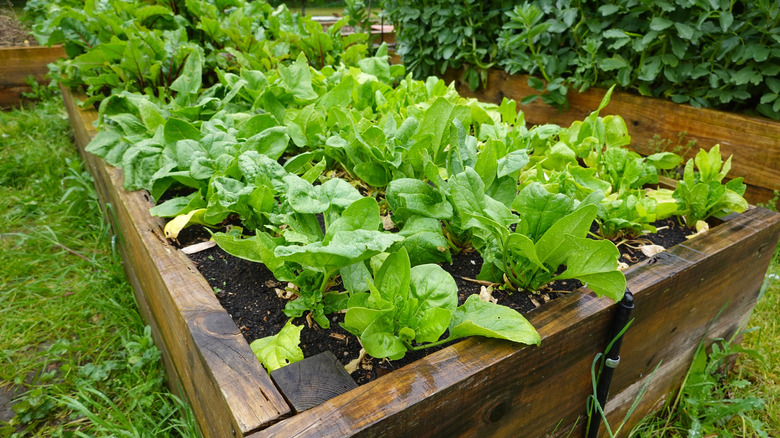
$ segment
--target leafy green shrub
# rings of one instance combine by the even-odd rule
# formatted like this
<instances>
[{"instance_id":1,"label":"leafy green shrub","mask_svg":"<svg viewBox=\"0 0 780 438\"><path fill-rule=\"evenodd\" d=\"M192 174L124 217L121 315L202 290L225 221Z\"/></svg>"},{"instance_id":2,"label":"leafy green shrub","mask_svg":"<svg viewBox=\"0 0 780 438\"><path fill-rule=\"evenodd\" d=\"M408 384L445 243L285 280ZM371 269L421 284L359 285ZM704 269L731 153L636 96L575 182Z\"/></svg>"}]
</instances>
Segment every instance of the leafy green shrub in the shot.
<instances>
[{"instance_id":1,"label":"leafy green shrub","mask_svg":"<svg viewBox=\"0 0 780 438\"><path fill-rule=\"evenodd\" d=\"M656 2L618 1L607 4L593 1L535 0L515 6L507 12L503 3L492 3L488 14L470 7L471 2L443 2L434 6L408 3L386 9L390 19L399 25L399 51L416 74L429 74L435 66L458 68L463 63L480 68L497 64L510 73L524 73L534 75L529 84L541 92L546 103L566 106L566 95L569 88L582 90L594 86L608 87L615 84L643 95L668 98L677 103L688 103L694 106L753 111L780 120L780 12L775 1L765 0L752 2L717 0L709 1L669 0ZM458 24L437 25L438 17L465 13L469 15L453 19L455 24L463 21L481 23L478 36L486 42L480 52L467 47L462 53L443 42L461 41L467 30L461 31ZM477 85L476 73L469 73L469 83L473 90ZM492 15L495 10L506 11L502 16Z\"/></svg>"},{"instance_id":2,"label":"leafy green shrub","mask_svg":"<svg viewBox=\"0 0 780 438\"><path fill-rule=\"evenodd\" d=\"M492 67L495 63L498 52L496 37L503 21L502 13L510 9L513 2L505 0L493 0L489 1L467 0L455 2L444 0L411 1L407 0L385 0L383 4L384 12L395 25L398 44L396 52L403 58L405 67L419 79L424 78L430 75L443 73L449 68L459 68L463 66L467 68L467 80L473 90L487 78L484 69Z\"/></svg>"}]
</instances>

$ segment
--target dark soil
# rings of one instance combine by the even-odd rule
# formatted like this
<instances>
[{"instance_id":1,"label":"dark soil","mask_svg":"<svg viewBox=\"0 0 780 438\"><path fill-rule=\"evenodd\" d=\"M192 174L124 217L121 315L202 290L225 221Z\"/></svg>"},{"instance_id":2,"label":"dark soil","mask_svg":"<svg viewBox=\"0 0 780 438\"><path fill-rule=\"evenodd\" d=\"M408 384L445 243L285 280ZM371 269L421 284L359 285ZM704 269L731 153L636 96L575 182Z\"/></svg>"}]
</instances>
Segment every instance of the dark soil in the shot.
<instances>
[{"instance_id":1,"label":"dark soil","mask_svg":"<svg viewBox=\"0 0 780 438\"><path fill-rule=\"evenodd\" d=\"M638 263L649 258L640 250L632 248L643 243L642 241L648 241L653 244L669 248L686 240L688 236L695 234L695 231L689 229L679 224L675 218L669 218L652 224L658 229L656 233L643 236L637 239L626 241L626 244L621 244L619 247L621 254L620 261L632 265Z\"/></svg>"},{"instance_id":2,"label":"dark soil","mask_svg":"<svg viewBox=\"0 0 780 438\"><path fill-rule=\"evenodd\" d=\"M7 8L0 8L0 47L15 47L20 46L24 47L34 45L38 45L35 39L24 26L20 24L13 11Z\"/></svg>"},{"instance_id":3,"label":"dark soil","mask_svg":"<svg viewBox=\"0 0 780 438\"><path fill-rule=\"evenodd\" d=\"M220 302L231 316L248 343L260 338L276 334L289 319L281 312L287 301L277 295L277 290L283 290L286 285L277 281L264 265L239 259L226 253L217 246L189 255L213 289ZM306 325L301 334L301 347L306 358L329 349L345 365L358 357L361 348L357 339L339 326L343 319L343 314L329 315L332 324L328 330L321 329L316 323L309 324L305 318L297 318L292 322L297 325ZM554 282L537 295L520 292L509 293L496 287L492 295L500 303L525 314L547 302L579 288L581 283L575 280ZM477 251L453 256L453 264L443 264L443 268L453 275L459 288L459 302L463 303L470 294L479 293L484 283L475 282L483 261ZM410 352L401 360L391 362L383 361L366 356L358 369L352 376L358 384L365 383L444 347L444 346L417 352ZM659 228L659 233L641 238L667 248L683 241L692 233L671 219L654 224ZM179 237L180 244L184 246L208 240L210 236L203 228L191 227L182 232ZM639 250L631 248L638 242L628 242L619 246L622 261L630 265L648 258Z\"/></svg>"}]
</instances>

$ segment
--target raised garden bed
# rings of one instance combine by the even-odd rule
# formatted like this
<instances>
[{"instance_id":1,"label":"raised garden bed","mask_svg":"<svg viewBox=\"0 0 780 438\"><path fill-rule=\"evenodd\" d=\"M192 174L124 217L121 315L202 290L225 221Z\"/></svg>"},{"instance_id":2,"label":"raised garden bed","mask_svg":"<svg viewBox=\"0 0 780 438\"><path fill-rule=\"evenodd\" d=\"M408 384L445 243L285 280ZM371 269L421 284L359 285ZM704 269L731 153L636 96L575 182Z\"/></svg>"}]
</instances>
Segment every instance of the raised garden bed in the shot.
<instances>
[{"instance_id":1,"label":"raised garden bed","mask_svg":"<svg viewBox=\"0 0 780 438\"><path fill-rule=\"evenodd\" d=\"M152 218L147 211L152 204L148 194L122 190L122 172L90 154L84 154L106 211L119 238L126 269L142 311L162 351L171 385L187 396L205 436L458 436L567 436L572 429L579 434L585 422L585 399L591 392L590 368L596 354L604 350L615 305L582 289L534 310L527 316L542 336L541 348L482 338L469 338L297 415L273 384L226 311L187 257L164 239L162 219ZM755 207L694 238L629 269L625 273L636 303L635 319L623 343L621 366L616 369L607 410L611 423L618 423L657 366L647 391L629 421L629 426L662 405L679 385L701 338L727 337L736 332L752 310L780 233L780 215ZM96 111L78 109L69 90L62 90L80 151L95 134Z\"/></svg>"},{"instance_id":2,"label":"raised garden bed","mask_svg":"<svg viewBox=\"0 0 780 438\"><path fill-rule=\"evenodd\" d=\"M604 112L611 114L619 114L624 117L632 138L632 149L646 156L659 151L659 139L670 141L663 144L664 150L671 150L676 147L681 133L687 134L683 140L683 144L695 139L697 146L688 150L674 151L690 159L701 147L708 148L719 143L724 156L734 155L731 176L742 177L747 185L746 199L753 204L770 201L774 196L774 191L780 191L780 123L765 118L676 104L670 101L622 92L615 92ZM528 85L528 75L511 75L500 69L492 69L488 72L487 87L472 91L463 79L461 71L448 71L445 77L446 82L454 81L460 94L487 102L500 103L504 97L520 102L525 97L539 93ZM607 90L592 88L582 93L571 90L567 93L570 109L562 111L537 99L529 104L517 106L525 113L526 121L531 124L552 123L567 126L577 120L581 120L598 106Z\"/></svg>"},{"instance_id":3,"label":"raised garden bed","mask_svg":"<svg viewBox=\"0 0 780 438\"><path fill-rule=\"evenodd\" d=\"M31 74L36 81L43 82L49 71L47 65L66 55L62 46L49 47L32 46L30 47L0 47L0 109L5 109L17 106L22 99L22 93L32 90L26 81Z\"/></svg>"},{"instance_id":4,"label":"raised garden bed","mask_svg":"<svg viewBox=\"0 0 780 438\"><path fill-rule=\"evenodd\" d=\"M0 9L0 109L9 109L18 105L23 99L22 93L32 91L27 81L31 74L37 82L42 83L49 71L47 65L66 55L62 46L46 47L38 46L34 38L9 9Z\"/></svg>"}]
</instances>

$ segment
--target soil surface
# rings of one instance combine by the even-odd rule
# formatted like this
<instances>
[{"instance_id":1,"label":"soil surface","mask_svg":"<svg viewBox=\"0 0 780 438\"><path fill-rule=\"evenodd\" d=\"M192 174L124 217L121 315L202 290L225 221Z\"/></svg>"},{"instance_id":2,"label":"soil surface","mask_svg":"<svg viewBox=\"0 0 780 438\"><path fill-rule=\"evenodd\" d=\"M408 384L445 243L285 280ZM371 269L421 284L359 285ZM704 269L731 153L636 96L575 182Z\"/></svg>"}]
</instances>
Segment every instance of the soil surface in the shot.
<instances>
[{"instance_id":1,"label":"soil surface","mask_svg":"<svg viewBox=\"0 0 780 438\"><path fill-rule=\"evenodd\" d=\"M37 45L37 41L29 32L18 20L14 12L6 7L0 8L0 47L12 47Z\"/></svg>"},{"instance_id":2,"label":"soil surface","mask_svg":"<svg viewBox=\"0 0 780 438\"><path fill-rule=\"evenodd\" d=\"M288 320L282 311L287 300L279 296L286 285L278 282L264 265L243 260L230 255L217 246L189 255L214 291L220 302L231 316L248 343L260 338L276 334ZM361 347L357 338L340 327L339 323L343 322L343 314L329 315L331 321L330 330L321 329L316 323L309 324L306 318L297 318L292 323L306 326L301 334L301 347L306 358L329 349L345 365L358 358ZM630 265L649 258L637 247L651 243L668 248L685 240L693 232L678 225L675 220L669 219L655 223L659 230L657 234L644 236L639 240L627 241L617 246L621 251L620 261ZM519 292L510 293L495 286L493 293L499 304L505 305L525 314L545 303L581 287L581 283L576 280L552 282L538 294ZM454 255L452 264L443 263L442 267L454 277L459 289L459 302L463 303L470 294L479 293L484 284L475 280L482 264L481 256L476 251ZM358 370L351 374L358 384L363 384L446 346L409 353L401 360L389 362L365 356ZM191 227L180 233L178 245L185 246L208 240L210 235L200 227Z\"/></svg>"}]
</instances>

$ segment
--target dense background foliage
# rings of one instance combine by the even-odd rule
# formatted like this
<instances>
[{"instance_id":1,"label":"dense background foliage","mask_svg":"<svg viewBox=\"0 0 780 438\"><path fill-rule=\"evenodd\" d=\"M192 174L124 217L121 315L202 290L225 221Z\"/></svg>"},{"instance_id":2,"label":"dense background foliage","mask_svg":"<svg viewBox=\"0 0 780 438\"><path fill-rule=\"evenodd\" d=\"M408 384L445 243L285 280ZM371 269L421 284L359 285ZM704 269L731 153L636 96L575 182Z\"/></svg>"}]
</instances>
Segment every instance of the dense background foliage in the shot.
<instances>
[{"instance_id":1,"label":"dense background foliage","mask_svg":"<svg viewBox=\"0 0 780 438\"><path fill-rule=\"evenodd\" d=\"M511 73L527 73L545 79L533 81L531 85L547 94L543 96L548 103L565 105L567 88L584 89L593 86L608 86L615 84L643 95L669 98L678 103L688 103L694 106L753 111L780 120L780 9L775 1L681 0L650 2L627 0L609 2L558 0L540 0L523 3L508 11L503 1L486 2L483 10L470 1L448 2L417 2L398 0L387 2L386 13L398 27L399 52L412 72L421 76L431 73L434 67L456 68L463 64L481 68L497 64ZM479 52L462 41L469 33L477 31ZM478 86L477 73L467 72L468 82L473 87ZM475 28L461 23L476 23Z\"/></svg>"},{"instance_id":2,"label":"dense background foliage","mask_svg":"<svg viewBox=\"0 0 780 438\"><path fill-rule=\"evenodd\" d=\"M411 1L407 0L387 0L383 2L384 13L396 24L397 53L403 58L406 69L418 78L443 73L449 68L476 67L468 69L467 77L470 85L474 88L478 87L480 70L490 68L495 64L498 51L497 36L505 19L504 13L511 9L513 2L504 0L481 1L477 0L465 0L457 2L442 0Z\"/></svg>"}]
</instances>

